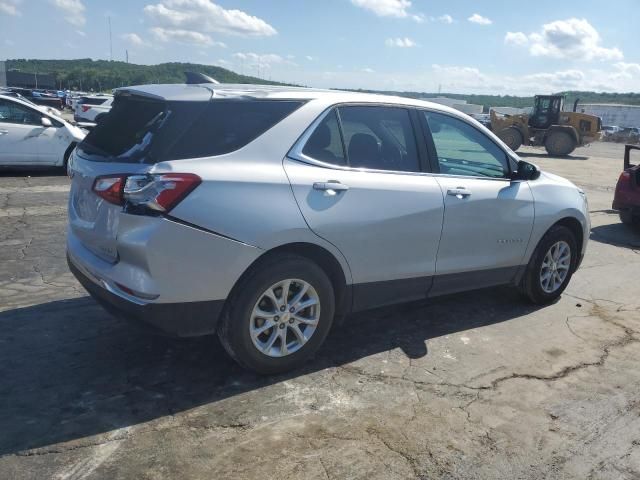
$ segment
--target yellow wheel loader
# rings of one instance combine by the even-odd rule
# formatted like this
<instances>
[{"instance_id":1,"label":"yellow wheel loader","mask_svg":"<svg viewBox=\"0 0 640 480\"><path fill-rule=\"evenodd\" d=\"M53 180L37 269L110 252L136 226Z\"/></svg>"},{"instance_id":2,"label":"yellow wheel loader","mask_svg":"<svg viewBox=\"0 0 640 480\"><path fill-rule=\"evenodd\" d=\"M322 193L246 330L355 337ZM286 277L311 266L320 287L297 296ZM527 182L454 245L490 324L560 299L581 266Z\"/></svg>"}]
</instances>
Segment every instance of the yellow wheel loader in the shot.
<instances>
[{"instance_id":1,"label":"yellow wheel loader","mask_svg":"<svg viewBox=\"0 0 640 480\"><path fill-rule=\"evenodd\" d=\"M573 112L563 112L564 96L558 95L537 95L535 99L534 109L531 115L524 114L514 115L503 115L492 110L490 115L491 125L491 130L515 152L521 145L544 146L549 155L556 156L562 156L569 155L575 148L592 142L600 138L600 132L602 127L600 118L592 115L576 112L578 100L574 103Z\"/></svg>"}]
</instances>

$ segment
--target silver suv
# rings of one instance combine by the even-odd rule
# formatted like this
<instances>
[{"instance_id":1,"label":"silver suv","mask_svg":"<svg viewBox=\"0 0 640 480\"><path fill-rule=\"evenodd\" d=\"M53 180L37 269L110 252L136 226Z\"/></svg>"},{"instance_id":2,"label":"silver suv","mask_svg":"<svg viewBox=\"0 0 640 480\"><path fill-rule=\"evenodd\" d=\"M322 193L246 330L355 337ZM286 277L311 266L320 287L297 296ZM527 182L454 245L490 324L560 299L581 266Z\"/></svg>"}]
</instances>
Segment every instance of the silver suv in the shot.
<instances>
[{"instance_id":1,"label":"silver suv","mask_svg":"<svg viewBox=\"0 0 640 480\"><path fill-rule=\"evenodd\" d=\"M549 303L560 295L583 258L590 228L586 195L570 182L522 161L495 136L472 118L446 107L412 99L345 92L263 86L202 84L198 85L155 85L118 89L112 110L75 150L68 167L73 180L69 204L68 259L71 270L92 296L113 313L168 334L186 336L217 333L229 354L245 367L265 374L297 368L320 347L335 319L355 311L501 284L513 284L535 303Z\"/></svg>"}]
</instances>

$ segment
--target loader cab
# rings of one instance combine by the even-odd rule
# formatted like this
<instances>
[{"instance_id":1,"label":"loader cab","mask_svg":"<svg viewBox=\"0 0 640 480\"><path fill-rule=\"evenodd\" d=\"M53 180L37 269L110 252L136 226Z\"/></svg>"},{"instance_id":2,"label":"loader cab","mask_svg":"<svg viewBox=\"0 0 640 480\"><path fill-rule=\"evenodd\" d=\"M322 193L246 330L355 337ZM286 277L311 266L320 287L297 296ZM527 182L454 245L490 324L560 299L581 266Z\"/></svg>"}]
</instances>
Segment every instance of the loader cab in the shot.
<instances>
[{"instance_id":1,"label":"loader cab","mask_svg":"<svg viewBox=\"0 0 640 480\"><path fill-rule=\"evenodd\" d=\"M560 114L563 108L564 97L559 95L551 95L547 96L539 95L535 97L534 109L532 114L529 118L529 126L538 129L548 129L550 126L559 124Z\"/></svg>"}]
</instances>

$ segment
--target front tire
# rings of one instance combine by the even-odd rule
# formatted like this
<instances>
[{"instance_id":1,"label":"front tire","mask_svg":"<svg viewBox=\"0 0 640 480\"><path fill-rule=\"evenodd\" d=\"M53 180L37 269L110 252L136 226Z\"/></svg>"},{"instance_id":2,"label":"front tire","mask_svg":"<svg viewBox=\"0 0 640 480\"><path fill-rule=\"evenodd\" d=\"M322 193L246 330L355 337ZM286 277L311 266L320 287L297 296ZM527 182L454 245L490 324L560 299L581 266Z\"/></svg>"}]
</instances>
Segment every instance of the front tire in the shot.
<instances>
[{"instance_id":1,"label":"front tire","mask_svg":"<svg viewBox=\"0 0 640 480\"><path fill-rule=\"evenodd\" d=\"M523 142L523 136L517 128L513 127L509 127L502 130L497 134L500 139L514 152L519 149Z\"/></svg>"},{"instance_id":2,"label":"front tire","mask_svg":"<svg viewBox=\"0 0 640 480\"><path fill-rule=\"evenodd\" d=\"M222 344L231 357L244 367L261 374L274 374L292 370L301 366L317 351L324 341L331 327L335 311L335 297L332 284L325 272L315 263L303 257L290 254L279 254L257 264L249 271L234 289L220 323L218 334Z\"/></svg>"},{"instance_id":3,"label":"front tire","mask_svg":"<svg viewBox=\"0 0 640 480\"><path fill-rule=\"evenodd\" d=\"M564 156L568 155L574 151L576 147L576 142L568 133L560 131L555 131L548 136L545 142L545 149L549 155L558 156Z\"/></svg>"},{"instance_id":4,"label":"front tire","mask_svg":"<svg viewBox=\"0 0 640 480\"><path fill-rule=\"evenodd\" d=\"M549 230L540 241L528 264L520 287L525 296L534 304L547 304L552 302L560 296L567 286L577 265L578 251L577 242L573 233L566 227L557 224Z\"/></svg>"}]
</instances>

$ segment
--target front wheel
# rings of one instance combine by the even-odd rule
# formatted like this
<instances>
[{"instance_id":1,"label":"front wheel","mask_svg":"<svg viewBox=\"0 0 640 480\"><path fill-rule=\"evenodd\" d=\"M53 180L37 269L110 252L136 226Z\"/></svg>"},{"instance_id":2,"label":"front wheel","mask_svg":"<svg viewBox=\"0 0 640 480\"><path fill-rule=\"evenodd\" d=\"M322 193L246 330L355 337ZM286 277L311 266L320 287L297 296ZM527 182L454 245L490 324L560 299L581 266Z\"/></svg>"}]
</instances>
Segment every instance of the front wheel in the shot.
<instances>
[{"instance_id":1,"label":"front wheel","mask_svg":"<svg viewBox=\"0 0 640 480\"><path fill-rule=\"evenodd\" d=\"M553 227L544 235L533 254L525 272L521 285L521 289L531 302L538 304L550 303L559 297L568 285L577 264L578 247L574 234L566 227L558 225Z\"/></svg>"},{"instance_id":2,"label":"front wheel","mask_svg":"<svg viewBox=\"0 0 640 480\"><path fill-rule=\"evenodd\" d=\"M296 255L283 254L274 256L263 262L259 262L234 289L222 318L217 334L226 350L241 366L262 374L273 374L295 369L301 366L314 354L324 341L332 324L335 310L335 299L332 284L325 272L314 262Z\"/></svg>"},{"instance_id":3,"label":"front wheel","mask_svg":"<svg viewBox=\"0 0 640 480\"><path fill-rule=\"evenodd\" d=\"M550 134L545 141L545 149L549 155L558 156L564 156L568 155L574 151L577 145L575 140L567 132L555 131Z\"/></svg>"},{"instance_id":4,"label":"front wheel","mask_svg":"<svg viewBox=\"0 0 640 480\"><path fill-rule=\"evenodd\" d=\"M497 134L500 139L514 152L519 149L523 142L523 137L519 130L514 127L509 127L502 130Z\"/></svg>"}]
</instances>

